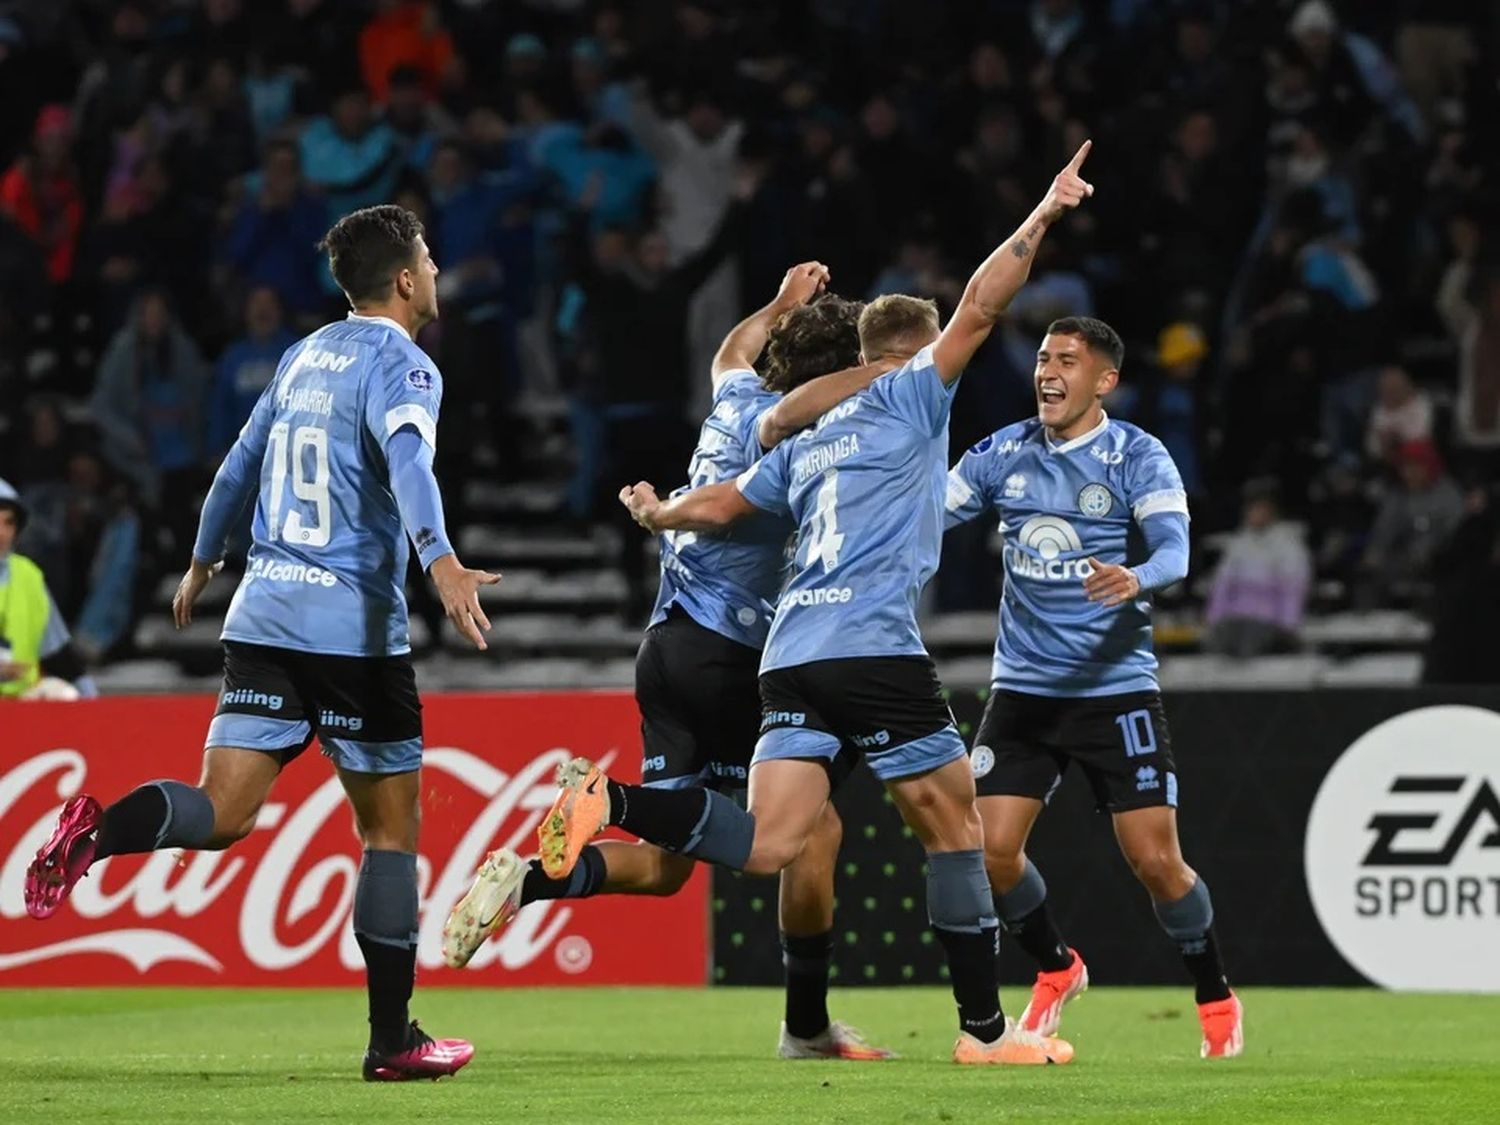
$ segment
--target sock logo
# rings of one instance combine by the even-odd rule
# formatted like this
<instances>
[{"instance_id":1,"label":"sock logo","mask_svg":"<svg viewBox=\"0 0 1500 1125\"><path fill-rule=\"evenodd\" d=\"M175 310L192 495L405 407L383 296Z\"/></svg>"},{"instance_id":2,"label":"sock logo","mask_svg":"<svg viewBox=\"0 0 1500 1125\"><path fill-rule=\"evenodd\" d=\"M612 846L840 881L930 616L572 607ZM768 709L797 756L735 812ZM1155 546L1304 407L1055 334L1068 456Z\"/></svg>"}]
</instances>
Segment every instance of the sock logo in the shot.
<instances>
[{"instance_id":1,"label":"sock logo","mask_svg":"<svg viewBox=\"0 0 1500 1125\"><path fill-rule=\"evenodd\" d=\"M1500 924L1500 755L1500 714L1475 706L1438 706L1409 711L1372 728L1345 751L1326 776L1313 803L1307 827L1304 860L1313 908L1334 946L1371 981L1395 990L1500 991L1500 962L1475 934Z\"/></svg>"}]
</instances>

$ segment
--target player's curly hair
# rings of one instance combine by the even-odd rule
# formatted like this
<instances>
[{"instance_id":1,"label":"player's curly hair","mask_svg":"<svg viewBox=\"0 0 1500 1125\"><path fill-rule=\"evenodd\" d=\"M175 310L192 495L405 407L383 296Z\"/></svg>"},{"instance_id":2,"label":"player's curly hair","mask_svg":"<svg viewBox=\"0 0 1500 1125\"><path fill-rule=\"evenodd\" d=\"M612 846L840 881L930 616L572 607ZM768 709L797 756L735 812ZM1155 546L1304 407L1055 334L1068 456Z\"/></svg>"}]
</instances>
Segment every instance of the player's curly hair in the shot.
<instances>
[{"instance_id":1,"label":"player's curly hair","mask_svg":"<svg viewBox=\"0 0 1500 1125\"><path fill-rule=\"evenodd\" d=\"M402 268L416 268L416 242L424 233L423 224L414 213L402 207L388 204L359 209L341 218L320 241L317 248L328 253L331 273L353 306L377 303L387 299L393 290L396 275Z\"/></svg>"},{"instance_id":2,"label":"player's curly hair","mask_svg":"<svg viewBox=\"0 0 1500 1125\"><path fill-rule=\"evenodd\" d=\"M816 377L858 365L860 353L858 323L863 304L828 292L809 304L791 309L780 317L770 332L763 366L762 383L770 391L785 393Z\"/></svg>"}]
</instances>

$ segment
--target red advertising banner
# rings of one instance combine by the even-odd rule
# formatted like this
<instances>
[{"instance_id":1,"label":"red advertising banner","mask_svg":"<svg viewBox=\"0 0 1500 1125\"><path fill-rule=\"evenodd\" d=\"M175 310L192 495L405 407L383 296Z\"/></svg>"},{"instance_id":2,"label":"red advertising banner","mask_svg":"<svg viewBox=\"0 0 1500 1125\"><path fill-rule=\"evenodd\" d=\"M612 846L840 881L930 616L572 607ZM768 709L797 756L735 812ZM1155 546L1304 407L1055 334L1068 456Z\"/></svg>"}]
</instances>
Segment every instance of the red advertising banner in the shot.
<instances>
[{"instance_id":1,"label":"red advertising banner","mask_svg":"<svg viewBox=\"0 0 1500 1125\"><path fill-rule=\"evenodd\" d=\"M114 698L80 703L12 703L0 708L0 986L128 985L353 985L362 982L363 966L350 923L360 848L339 783L330 765L311 748L285 770L249 837L225 852L170 852L109 858L97 864L55 916L41 923L24 915L24 869L49 834L63 801L85 791L107 803L152 777L196 780L212 697ZM422 906L418 963L422 984L703 984L707 975L708 876L702 871L672 899L603 896L586 901L537 903L527 909L460 972L442 965L439 936L447 914L488 849L504 844L533 855L536 826L553 799L555 766L577 753L608 763L624 778L639 777L638 719L632 697L619 693L428 696L425 700L424 816L419 864Z\"/></svg>"}]
</instances>

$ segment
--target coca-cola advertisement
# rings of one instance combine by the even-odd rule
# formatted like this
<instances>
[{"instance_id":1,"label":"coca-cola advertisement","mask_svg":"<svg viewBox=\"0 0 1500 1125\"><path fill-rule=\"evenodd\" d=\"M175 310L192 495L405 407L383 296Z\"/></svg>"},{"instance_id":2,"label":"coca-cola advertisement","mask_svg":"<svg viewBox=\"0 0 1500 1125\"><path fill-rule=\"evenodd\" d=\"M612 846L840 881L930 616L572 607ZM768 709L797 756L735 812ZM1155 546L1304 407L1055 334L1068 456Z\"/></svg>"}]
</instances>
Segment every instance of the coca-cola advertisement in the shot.
<instances>
[{"instance_id":1,"label":"coca-cola advertisement","mask_svg":"<svg viewBox=\"0 0 1500 1125\"><path fill-rule=\"evenodd\" d=\"M97 863L54 917L37 922L24 915L24 869L50 832L63 802L84 791L108 803L143 781L163 777L196 780L213 698L183 696L8 705L0 721L0 985L351 985L362 980L363 965L349 925L360 849L339 782L315 745L283 771L250 836L229 850L113 857ZM533 904L459 972L442 965L440 935L445 918L488 849L507 844L527 856L535 851L535 829L555 794L556 765L579 753L607 763L624 780L639 777L638 718L632 698L620 692L430 696L423 701L426 732L420 874L422 907L418 966L423 984L703 984L707 977L708 879L701 872L673 899L610 897Z\"/></svg>"}]
</instances>

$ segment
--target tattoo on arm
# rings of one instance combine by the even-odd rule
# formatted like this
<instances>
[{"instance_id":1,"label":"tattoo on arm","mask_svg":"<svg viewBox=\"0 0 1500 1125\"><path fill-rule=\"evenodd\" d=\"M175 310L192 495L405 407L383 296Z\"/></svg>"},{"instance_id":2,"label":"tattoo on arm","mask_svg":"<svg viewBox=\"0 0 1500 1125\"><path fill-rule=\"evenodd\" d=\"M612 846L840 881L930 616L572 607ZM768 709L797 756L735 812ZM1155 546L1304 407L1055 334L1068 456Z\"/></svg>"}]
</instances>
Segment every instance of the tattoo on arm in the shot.
<instances>
[{"instance_id":1,"label":"tattoo on arm","mask_svg":"<svg viewBox=\"0 0 1500 1125\"><path fill-rule=\"evenodd\" d=\"M1018 239L1011 245L1011 253L1018 259L1025 259L1030 251L1027 243L1024 239Z\"/></svg>"}]
</instances>

